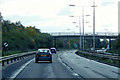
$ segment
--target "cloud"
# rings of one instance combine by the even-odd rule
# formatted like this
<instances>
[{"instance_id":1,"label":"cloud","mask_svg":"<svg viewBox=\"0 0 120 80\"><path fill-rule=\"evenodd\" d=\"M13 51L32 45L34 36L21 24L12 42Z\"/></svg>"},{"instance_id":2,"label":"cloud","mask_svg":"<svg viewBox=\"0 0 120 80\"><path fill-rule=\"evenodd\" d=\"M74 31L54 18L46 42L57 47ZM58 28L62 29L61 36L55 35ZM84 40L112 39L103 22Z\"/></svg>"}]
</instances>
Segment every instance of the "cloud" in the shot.
<instances>
[{"instance_id":1,"label":"cloud","mask_svg":"<svg viewBox=\"0 0 120 80\"><path fill-rule=\"evenodd\" d=\"M13 15L9 16L3 17L5 20L10 19L10 21L14 22L18 21L22 21L21 22L25 24L23 25L25 25L29 24L33 22L40 21L38 22L46 21L46 19L44 19L39 16L24 16L16 15Z\"/></svg>"},{"instance_id":2,"label":"cloud","mask_svg":"<svg viewBox=\"0 0 120 80\"><path fill-rule=\"evenodd\" d=\"M0 11L2 12L2 16L6 19L10 20L14 22L18 21L22 21L20 22L24 24L23 25L27 26L32 25L30 26L35 26L43 31L63 31L69 28L72 30L70 31L74 31L78 32L79 31L77 27L76 29L75 26L79 24L73 24L72 22L74 21L78 21L78 18L71 18L68 16L72 15L77 16L81 16L81 22L82 20L82 11L80 6L89 6L84 9L84 14L90 14L90 17L85 17L85 20L90 22L89 24L85 24L85 32L92 32L93 22L92 23L93 17L93 8L89 7L93 5L93 2L89 0L4 0L0 0L1 4L0 2ZM117 4L118 4L117 0L95 0L96 2L97 7L96 8L96 31L101 32L99 31L104 31L104 28L109 28L112 30L117 31L117 16ZM75 7L71 7L67 6L70 4L74 4L77 6ZM90 26L92 27L87 27Z\"/></svg>"},{"instance_id":3,"label":"cloud","mask_svg":"<svg viewBox=\"0 0 120 80\"><path fill-rule=\"evenodd\" d=\"M70 8L70 7L67 6L67 7L61 9L57 14L57 16L65 16L66 15L67 16L72 14L72 12Z\"/></svg>"},{"instance_id":4,"label":"cloud","mask_svg":"<svg viewBox=\"0 0 120 80\"><path fill-rule=\"evenodd\" d=\"M7 2L9 0L0 0L0 5L1 5Z\"/></svg>"},{"instance_id":5,"label":"cloud","mask_svg":"<svg viewBox=\"0 0 120 80\"><path fill-rule=\"evenodd\" d=\"M54 0L34 0L36 1L32 0L11 0L13 1L9 1L2 5L1 6L1 10L4 16L15 15L28 16L28 15L30 16L34 16L38 15L45 18L46 17L52 17L56 16L56 14L62 9L60 8L64 8L66 6L67 2L67 0L64 1L64 3L62 2L63 0L62 1Z\"/></svg>"},{"instance_id":6,"label":"cloud","mask_svg":"<svg viewBox=\"0 0 120 80\"><path fill-rule=\"evenodd\" d=\"M113 2L104 2L100 4L102 5L100 6L105 6L110 5L115 3Z\"/></svg>"},{"instance_id":7,"label":"cloud","mask_svg":"<svg viewBox=\"0 0 120 80\"><path fill-rule=\"evenodd\" d=\"M117 8L118 4L118 1L116 0L100 0L102 1L98 0L100 1L99 4L96 0L97 4L95 5L97 5L96 10L96 15L95 13L96 17L96 22L95 20L96 24L96 32L104 32L105 30L106 29L107 29L112 32L118 32L118 6ZM110 4L105 6L100 5L105 2L111 2L114 1L114 4Z\"/></svg>"}]
</instances>

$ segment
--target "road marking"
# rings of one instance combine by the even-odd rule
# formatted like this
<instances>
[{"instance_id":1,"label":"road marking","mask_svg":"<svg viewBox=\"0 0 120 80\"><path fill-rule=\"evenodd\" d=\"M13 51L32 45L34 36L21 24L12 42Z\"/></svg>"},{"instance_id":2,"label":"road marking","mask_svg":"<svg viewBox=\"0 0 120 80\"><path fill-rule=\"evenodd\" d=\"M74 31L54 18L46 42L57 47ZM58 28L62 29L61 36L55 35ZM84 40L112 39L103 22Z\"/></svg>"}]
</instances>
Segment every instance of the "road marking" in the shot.
<instances>
[{"instance_id":1,"label":"road marking","mask_svg":"<svg viewBox=\"0 0 120 80\"><path fill-rule=\"evenodd\" d=\"M63 65L71 71L73 76L79 77L81 80L84 80L83 76L80 75L75 72L72 67L71 67L61 59L61 55L57 55L59 56L58 59L62 64Z\"/></svg>"},{"instance_id":2,"label":"road marking","mask_svg":"<svg viewBox=\"0 0 120 80\"><path fill-rule=\"evenodd\" d=\"M9 78L16 78L19 73L31 62L35 59L33 57L33 59L24 64L21 68L15 71L15 73Z\"/></svg>"},{"instance_id":3,"label":"road marking","mask_svg":"<svg viewBox=\"0 0 120 80\"><path fill-rule=\"evenodd\" d=\"M78 77L80 76L76 73L73 73L73 75Z\"/></svg>"},{"instance_id":4,"label":"road marking","mask_svg":"<svg viewBox=\"0 0 120 80\"><path fill-rule=\"evenodd\" d=\"M106 64L102 63L92 60L91 59L92 62L103 65L109 67L116 69L120 69L117 67Z\"/></svg>"},{"instance_id":5,"label":"road marking","mask_svg":"<svg viewBox=\"0 0 120 80\"><path fill-rule=\"evenodd\" d=\"M93 62L94 63L95 63L106 66L106 67L110 67L115 69L119 69L119 68L114 66L103 63L93 60L83 57L82 57L78 55L75 56L78 56L83 59L89 61Z\"/></svg>"}]
</instances>

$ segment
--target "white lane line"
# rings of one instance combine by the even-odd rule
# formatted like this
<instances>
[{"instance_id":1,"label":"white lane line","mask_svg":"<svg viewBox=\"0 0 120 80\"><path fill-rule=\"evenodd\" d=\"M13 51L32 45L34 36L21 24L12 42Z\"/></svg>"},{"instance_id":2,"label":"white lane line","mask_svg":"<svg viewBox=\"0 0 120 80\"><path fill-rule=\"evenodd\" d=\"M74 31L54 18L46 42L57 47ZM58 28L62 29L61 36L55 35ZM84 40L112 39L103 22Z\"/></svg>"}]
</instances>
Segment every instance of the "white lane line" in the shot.
<instances>
[{"instance_id":1,"label":"white lane line","mask_svg":"<svg viewBox=\"0 0 120 80\"><path fill-rule=\"evenodd\" d=\"M73 73L73 75L78 77L80 76L76 73Z\"/></svg>"},{"instance_id":2,"label":"white lane line","mask_svg":"<svg viewBox=\"0 0 120 80\"><path fill-rule=\"evenodd\" d=\"M60 53L58 56L58 60L60 61L62 65L69 69L72 73L72 75L78 77L82 80L83 80L83 77L77 73L69 66L63 61L62 60L60 57L61 57Z\"/></svg>"},{"instance_id":3,"label":"white lane line","mask_svg":"<svg viewBox=\"0 0 120 80\"><path fill-rule=\"evenodd\" d=\"M35 59L33 57L33 59L24 64L21 68L15 71L15 73L9 78L16 78L16 77L27 65Z\"/></svg>"}]
</instances>

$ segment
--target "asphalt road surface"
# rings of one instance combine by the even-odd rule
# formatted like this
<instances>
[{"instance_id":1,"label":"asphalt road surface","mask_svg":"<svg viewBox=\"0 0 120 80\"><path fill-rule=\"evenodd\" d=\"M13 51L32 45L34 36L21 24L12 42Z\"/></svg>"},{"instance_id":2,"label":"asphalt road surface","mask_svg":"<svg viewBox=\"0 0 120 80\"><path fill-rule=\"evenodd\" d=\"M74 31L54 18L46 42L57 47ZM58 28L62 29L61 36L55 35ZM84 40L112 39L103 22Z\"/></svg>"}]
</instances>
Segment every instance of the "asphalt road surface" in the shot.
<instances>
[{"instance_id":1,"label":"asphalt road surface","mask_svg":"<svg viewBox=\"0 0 120 80\"><path fill-rule=\"evenodd\" d=\"M64 63L72 68L74 72L75 72L80 75L84 78L120 78L120 73L119 68L111 66L101 63L88 59L84 58L74 54L75 50L70 50L72 51L65 51L65 54L62 50L62 52L60 52L64 54L60 54L59 55L61 59Z\"/></svg>"},{"instance_id":2,"label":"asphalt road surface","mask_svg":"<svg viewBox=\"0 0 120 80\"><path fill-rule=\"evenodd\" d=\"M48 61L49 62L45 61L44 63L44 61L36 63L35 64L35 59L32 59L30 63L22 70L18 76L15 77L18 78L76 78L80 76L77 75L64 65L58 60L58 58L57 54L53 54L53 62L51 63Z\"/></svg>"},{"instance_id":3,"label":"asphalt road surface","mask_svg":"<svg viewBox=\"0 0 120 80\"><path fill-rule=\"evenodd\" d=\"M109 80L111 78L119 78L118 68L116 67L111 66L94 61L81 57L75 54L75 51L77 50L65 50L63 51L58 51L57 54L53 54L53 61L52 63L48 62L43 62L35 63L35 59L34 57L30 59L25 63L18 68L20 69L16 69L13 73L10 73L12 74L8 77L13 78L79 78L83 79L88 78L105 78ZM3 72L4 74L5 72L5 68Z\"/></svg>"}]
</instances>

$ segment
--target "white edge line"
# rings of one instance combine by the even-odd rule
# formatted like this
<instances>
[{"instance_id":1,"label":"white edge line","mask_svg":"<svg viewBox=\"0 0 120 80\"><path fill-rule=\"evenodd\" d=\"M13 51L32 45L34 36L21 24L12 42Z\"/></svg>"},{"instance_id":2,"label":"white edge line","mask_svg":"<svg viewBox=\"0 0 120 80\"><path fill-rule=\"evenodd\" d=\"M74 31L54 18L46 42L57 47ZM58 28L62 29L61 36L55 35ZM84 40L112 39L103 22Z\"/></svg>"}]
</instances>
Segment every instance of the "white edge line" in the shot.
<instances>
[{"instance_id":1,"label":"white edge line","mask_svg":"<svg viewBox=\"0 0 120 80\"><path fill-rule=\"evenodd\" d=\"M78 55L76 55L87 60L88 61L95 62L95 63L103 65L109 67L116 69L118 69L120 68L110 65L100 62L93 60L87 59L89 58L82 57Z\"/></svg>"},{"instance_id":2,"label":"white edge line","mask_svg":"<svg viewBox=\"0 0 120 80\"><path fill-rule=\"evenodd\" d=\"M58 57L58 60L61 62L61 64L67 68L72 72L72 75L74 75L74 76L79 76L80 77L79 74L77 74L76 72L70 69L70 67L68 67L67 65L63 63L63 61L60 59L60 57ZM59 55L60 56L60 55Z\"/></svg>"},{"instance_id":3,"label":"white edge line","mask_svg":"<svg viewBox=\"0 0 120 80\"><path fill-rule=\"evenodd\" d=\"M103 63L97 62L98 61L90 60L93 62L100 64L105 66L114 68L115 69L119 69L119 68L114 66Z\"/></svg>"},{"instance_id":4,"label":"white edge line","mask_svg":"<svg viewBox=\"0 0 120 80\"><path fill-rule=\"evenodd\" d=\"M24 64L21 68L15 71L15 73L9 78L16 78L16 77L27 65L35 59L33 57L33 59Z\"/></svg>"}]
</instances>

